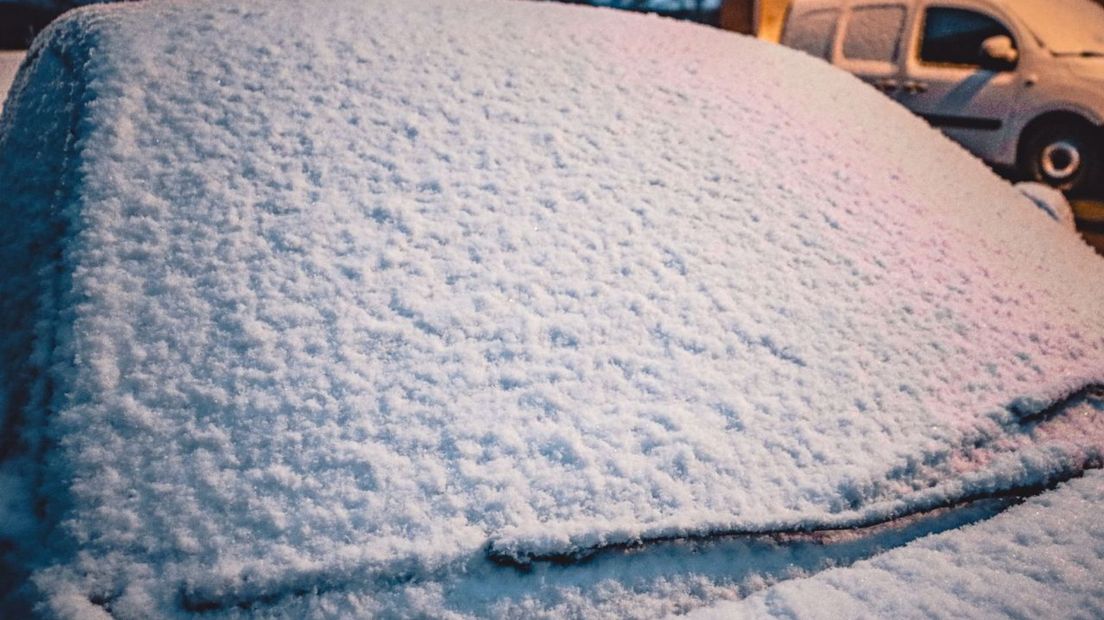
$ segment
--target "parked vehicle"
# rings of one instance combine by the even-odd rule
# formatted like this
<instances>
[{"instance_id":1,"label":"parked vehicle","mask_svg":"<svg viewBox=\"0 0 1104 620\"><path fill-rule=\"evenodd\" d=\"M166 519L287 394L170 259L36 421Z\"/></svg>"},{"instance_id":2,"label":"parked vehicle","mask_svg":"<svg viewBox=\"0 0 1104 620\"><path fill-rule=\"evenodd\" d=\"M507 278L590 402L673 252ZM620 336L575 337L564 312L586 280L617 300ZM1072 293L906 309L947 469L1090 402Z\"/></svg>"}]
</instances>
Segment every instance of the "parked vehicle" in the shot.
<instances>
[{"instance_id":1,"label":"parked vehicle","mask_svg":"<svg viewBox=\"0 0 1104 620\"><path fill-rule=\"evenodd\" d=\"M1082 193L1098 183L1104 168L1104 9L1088 0L795 0L782 35L782 43L822 58L858 76L918 114L986 162L1072 193Z\"/></svg>"}]
</instances>

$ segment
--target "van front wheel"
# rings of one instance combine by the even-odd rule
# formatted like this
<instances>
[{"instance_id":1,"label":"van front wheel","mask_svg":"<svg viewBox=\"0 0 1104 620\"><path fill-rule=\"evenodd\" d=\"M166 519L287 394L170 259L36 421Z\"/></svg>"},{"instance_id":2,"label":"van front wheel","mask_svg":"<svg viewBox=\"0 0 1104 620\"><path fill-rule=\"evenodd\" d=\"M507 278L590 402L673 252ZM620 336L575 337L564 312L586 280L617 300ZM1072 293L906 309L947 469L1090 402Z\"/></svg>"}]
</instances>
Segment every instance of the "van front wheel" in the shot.
<instances>
[{"instance_id":1,"label":"van front wheel","mask_svg":"<svg viewBox=\"0 0 1104 620\"><path fill-rule=\"evenodd\" d=\"M1029 179L1046 184L1072 195L1080 195L1091 189L1096 182L1101 171L1101 160L1104 154L1099 137L1102 132L1087 122L1063 119L1059 121L1048 122L1032 129L1022 142L1021 159L1021 169Z\"/></svg>"}]
</instances>

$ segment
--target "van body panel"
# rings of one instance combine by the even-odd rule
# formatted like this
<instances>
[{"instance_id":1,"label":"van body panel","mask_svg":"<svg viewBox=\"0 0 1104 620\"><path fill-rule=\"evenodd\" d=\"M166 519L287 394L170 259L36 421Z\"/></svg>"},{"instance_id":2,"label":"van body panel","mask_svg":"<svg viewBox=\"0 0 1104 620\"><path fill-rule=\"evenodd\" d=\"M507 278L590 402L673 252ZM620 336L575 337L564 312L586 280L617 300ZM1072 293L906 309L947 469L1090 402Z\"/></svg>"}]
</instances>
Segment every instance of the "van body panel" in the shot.
<instances>
[{"instance_id":1,"label":"van body panel","mask_svg":"<svg viewBox=\"0 0 1104 620\"><path fill-rule=\"evenodd\" d=\"M821 21L816 24L818 35L831 37L820 57L852 73L912 110L979 158L1000 166L1016 166L1022 133L1034 119L1053 112L1073 113L1098 126L1104 125L1104 58L1072 58L1059 56L1048 50L1010 6L1009 0L794 0L782 37L783 44L789 44L786 33L802 32L802 20L812 15ZM972 14L999 24L1012 40L1019 57L1012 67L997 69L981 67L980 63L948 62L924 58L927 19L935 14L952 23L954 16L969 20ZM892 57L854 58L855 41L873 41L872 49L888 51L873 34L862 35L854 29L868 29L883 25L882 43L895 39ZM896 22L887 15L894 6L904 12L903 23L895 33ZM880 19L870 18L881 11ZM830 15L836 22L825 21Z\"/></svg>"}]
</instances>

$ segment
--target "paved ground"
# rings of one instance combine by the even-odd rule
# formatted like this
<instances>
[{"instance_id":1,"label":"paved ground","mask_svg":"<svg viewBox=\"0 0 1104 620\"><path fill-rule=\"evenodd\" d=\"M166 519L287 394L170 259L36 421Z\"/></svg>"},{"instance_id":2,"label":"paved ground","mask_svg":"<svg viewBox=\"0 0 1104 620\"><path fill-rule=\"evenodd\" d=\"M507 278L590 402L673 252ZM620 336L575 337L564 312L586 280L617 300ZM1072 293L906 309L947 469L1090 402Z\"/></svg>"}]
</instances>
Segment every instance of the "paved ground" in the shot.
<instances>
[{"instance_id":1,"label":"paved ground","mask_svg":"<svg viewBox=\"0 0 1104 620\"><path fill-rule=\"evenodd\" d=\"M1087 242L1095 248L1104 257L1104 199L1100 200L1079 200L1071 202L1075 215L1078 229Z\"/></svg>"},{"instance_id":2,"label":"paved ground","mask_svg":"<svg viewBox=\"0 0 1104 620\"><path fill-rule=\"evenodd\" d=\"M26 52L21 50L0 50L0 109L2 109L2 102L6 98L6 94L22 60Z\"/></svg>"}]
</instances>

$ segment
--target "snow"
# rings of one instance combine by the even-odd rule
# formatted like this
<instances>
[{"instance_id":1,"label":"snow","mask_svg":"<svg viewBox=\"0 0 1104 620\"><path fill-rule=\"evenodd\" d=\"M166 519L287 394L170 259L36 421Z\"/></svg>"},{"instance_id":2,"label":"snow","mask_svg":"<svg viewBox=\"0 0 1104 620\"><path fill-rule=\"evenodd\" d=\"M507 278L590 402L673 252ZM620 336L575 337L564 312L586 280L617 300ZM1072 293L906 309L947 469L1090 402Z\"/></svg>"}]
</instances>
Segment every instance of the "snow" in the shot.
<instances>
[{"instance_id":1,"label":"snow","mask_svg":"<svg viewBox=\"0 0 1104 620\"><path fill-rule=\"evenodd\" d=\"M1099 322L1104 264L1018 191L898 106L820 61L754 40L655 17L538 2L334 2L323 14L308 3L168 2L88 8L68 15L37 40L0 122L0 265L0 399L5 415L1 476L7 568L28 578L10 598L58 616L283 615L660 615L714 602L787 577L786 549L742 567L725 560L740 546L658 542L671 537L855 527L1067 479L1100 461L1104 438L1097 416L1070 414L1060 401L1104 380L1104 328ZM602 558L574 569L538 561L596 554ZM616 550L643 540L657 545L622 558Z\"/></svg>"},{"instance_id":2,"label":"snow","mask_svg":"<svg viewBox=\"0 0 1104 620\"><path fill-rule=\"evenodd\" d=\"M1044 184L1033 182L1022 182L1014 184L1016 188L1049 216L1070 231L1076 231L1075 215L1072 207L1062 192Z\"/></svg>"},{"instance_id":3,"label":"snow","mask_svg":"<svg viewBox=\"0 0 1104 620\"><path fill-rule=\"evenodd\" d=\"M760 591L742 601L722 603L687 614L687 620L772 617L827 618L871 616L901 618L958 617L966 618L997 617L1039 618L1044 617L1100 617L1104 610L1104 582L1098 577L1104 545L1104 526L1099 517L1104 500L1104 475L1095 470L1049 494L1032 500L982 523L928 537L850 567L827 570L810 578L789 581Z\"/></svg>"}]
</instances>

